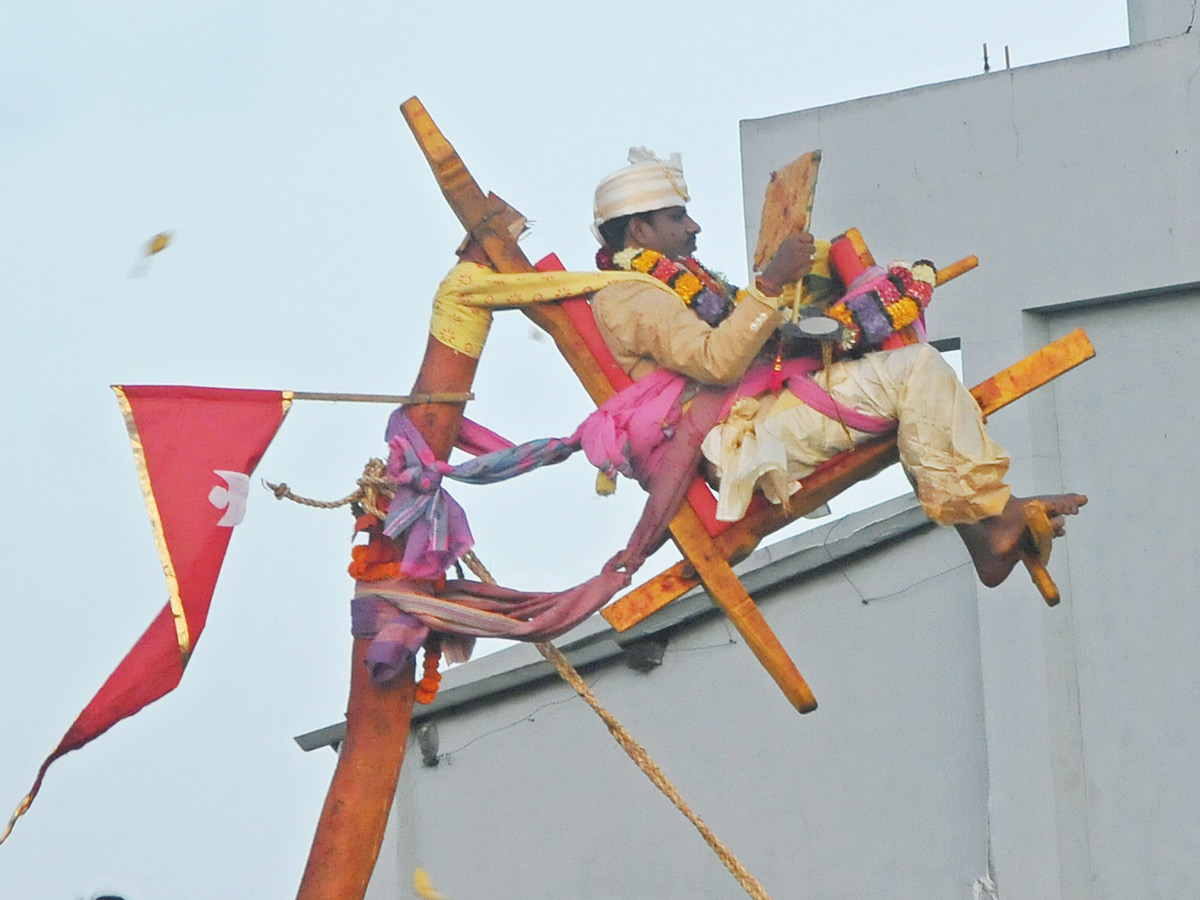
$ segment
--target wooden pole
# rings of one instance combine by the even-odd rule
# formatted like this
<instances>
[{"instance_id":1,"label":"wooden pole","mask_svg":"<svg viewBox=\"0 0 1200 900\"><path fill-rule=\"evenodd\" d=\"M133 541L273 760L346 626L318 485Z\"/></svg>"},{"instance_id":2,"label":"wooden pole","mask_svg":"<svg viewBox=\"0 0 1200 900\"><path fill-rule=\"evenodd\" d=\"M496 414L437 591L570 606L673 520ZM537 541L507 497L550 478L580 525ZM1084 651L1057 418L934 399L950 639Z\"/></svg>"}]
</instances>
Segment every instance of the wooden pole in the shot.
<instances>
[{"instance_id":1,"label":"wooden pole","mask_svg":"<svg viewBox=\"0 0 1200 900\"><path fill-rule=\"evenodd\" d=\"M350 695L345 736L340 748L338 762L325 802L297 896L303 900L361 900L365 893L379 853L406 746L415 691L414 668L411 661L390 684L380 687L371 684L365 660L369 639L353 640Z\"/></svg>"},{"instance_id":2,"label":"wooden pole","mask_svg":"<svg viewBox=\"0 0 1200 900\"><path fill-rule=\"evenodd\" d=\"M473 394L469 392L412 393L405 395L394 395L322 392L290 391L286 393L291 399L332 402L356 402L385 403L393 405L411 405L423 403L440 403L468 401L475 399Z\"/></svg>"},{"instance_id":3,"label":"wooden pole","mask_svg":"<svg viewBox=\"0 0 1200 900\"><path fill-rule=\"evenodd\" d=\"M390 683L381 687L371 683L365 660L369 639L354 639L345 736L297 896L298 900L362 900L377 860L405 752L415 694L414 669L412 663ZM462 394L470 390L478 361L448 348L431 337L412 394ZM407 414L438 459L447 460L462 420L463 402L410 405Z\"/></svg>"}]
</instances>

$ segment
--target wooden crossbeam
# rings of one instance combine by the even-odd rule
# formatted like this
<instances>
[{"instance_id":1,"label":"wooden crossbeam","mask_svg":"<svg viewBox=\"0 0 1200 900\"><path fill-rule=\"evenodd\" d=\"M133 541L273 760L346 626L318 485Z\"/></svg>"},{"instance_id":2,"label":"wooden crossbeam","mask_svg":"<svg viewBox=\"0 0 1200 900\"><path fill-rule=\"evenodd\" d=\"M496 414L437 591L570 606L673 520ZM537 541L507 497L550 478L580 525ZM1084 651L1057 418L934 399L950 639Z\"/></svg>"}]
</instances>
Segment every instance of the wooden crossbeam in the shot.
<instances>
[{"instance_id":1,"label":"wooden crossbeam","mask_svg":"<svg viewBox=\"0 0 1200 900\"><path fill-rule=\"evenodd\" d=\"M793 705L802 713L817 708L813 694L727 561L690 506L685 505L670 525L672 537L736 628ZM448 202L465 229L480 243L496 271L507 274L535 271L507 229L494 222L504 203L493 195L485 195L419 100L413 97L400 107ZM548 303L521 308L526 315L549 334L594 401L600 404L615 392L560 304Z\"/></svg>"},{"instance_id":2,"label":"wooden crossbeam","mask_svg":"<svg viewBox=\"0 0 1200 900\"><path fill-rule=\"evenodd\" d=\"M802 488L791 500L791 516L775 505L765 507L732 525L714 539L717 548L728 559L736 560L744 557L764 537L817 508L853 484L875 474L898 460L894 435L870 441L829 461L802 482ZM1079 329L1040 349L970 390L986 417L1094 356L1095 352L1083 329ZM625 595L602 611L602 615L618 632L626 630L701 583L694 569L684 560Z\"/></svg>"},{"instance_id":3,"label":"wooden crossbeam","mask_svg":"<svg viewBox=\"0 0 1200 900\"><path fill-rule=\"evenodd\" d=\"M798 712L807 713L816 709L817 702L810 688L732 568L727 555L709 534L693 509L685 501L670 525L671 535L698 581L702 582L715 603L720 606L745 640L747 645Z\"/></svg>"}]
</instances>

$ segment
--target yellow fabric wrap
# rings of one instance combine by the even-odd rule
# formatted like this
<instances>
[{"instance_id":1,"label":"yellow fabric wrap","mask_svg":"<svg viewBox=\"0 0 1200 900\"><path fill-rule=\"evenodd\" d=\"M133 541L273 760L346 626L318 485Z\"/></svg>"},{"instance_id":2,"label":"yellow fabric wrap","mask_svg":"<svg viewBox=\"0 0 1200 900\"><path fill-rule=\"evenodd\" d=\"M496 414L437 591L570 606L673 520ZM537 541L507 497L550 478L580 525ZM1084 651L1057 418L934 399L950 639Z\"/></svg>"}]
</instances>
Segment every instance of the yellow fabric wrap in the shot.
<instances>
[{"instance_id":1,"label":"yellow fabric wrap","mask_svg":"<svg viewBox=\"0 0 1200 900\"><path fill-rule=\"evenodd\" d=\"M467 307L456 299L464 288L468 286L478 277L477 273L492 271L472 262L461 262L452 268L440 285L434 297L430 328L430 334L441 343L452 349L476 359L480 356L491 325L491 312L485 309Z\"/></svg>"},{"instance_id":2,"label":"yellow fabric wrap","mask_svg":"<svg viewBox=\"0 0 1200 900\"><path fill-rule=\"evenodd\" d=\"M491 324L491 309L517 308L529 304L561 300L593 293L604 287L621 281L640 281L663 287L662 283L648 275L621 271L595 272L542 272L502 275L486 266L464 261L453 267L439 287L434 297L430 333L440 343L474 358L479 358Z\"/></svg>"}]
</instances>

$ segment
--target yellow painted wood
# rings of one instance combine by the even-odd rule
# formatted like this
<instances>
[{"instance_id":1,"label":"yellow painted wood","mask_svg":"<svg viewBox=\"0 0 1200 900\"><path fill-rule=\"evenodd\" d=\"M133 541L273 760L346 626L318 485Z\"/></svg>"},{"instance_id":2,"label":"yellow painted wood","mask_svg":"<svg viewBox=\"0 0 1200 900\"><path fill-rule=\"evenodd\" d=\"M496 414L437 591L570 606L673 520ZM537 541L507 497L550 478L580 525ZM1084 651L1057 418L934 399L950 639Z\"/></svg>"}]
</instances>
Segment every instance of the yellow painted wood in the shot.
<instances>
[{"instance_id":1,"label":"yellow painted wood","mask_svg":"<svg viewBox=\"0 0 1200 900\"><path fill-rule=\"evenodd\" d=\"M715 602L723 609L756 657L775 681L789 701L799 712L806 713L816 709L817 703L810 688L722 553L717 547L693 509L685 503L670 525L672 538L691 565Z\"/></svg>"},{"instance_id":2,"label":"yellow painted wood","mask_svg":"<svg viewBox=\"0 0 1200 900\"><path fill-rule=\"evenodd\" d=\"M401 111L428 161L449 205L464 227L481 246L497 272L508 274L532 272L534 268L511 234L491 221L506 204L494 194L484 194L453 147L440 131L420 101L414 96L401 105ZM557 303L522 307L522 312L537 325L548 333L591 397L598 405L615 393L608 380L595 364L587 347L569 319Z\"/></svg>"},{"instance_id":3,"label":"yellow painted wood","mask_svg":"<svg viewBox=\"0 0 1200 900\"><path fill-rule=\"evenodd\" d=\"M975 387L971 391L985 416L989 416L995 412L1069 370L1095 356L1095 351L1083 329L1078 329L1049 344L1022 360Z\"/></svg>"}]
</instances>

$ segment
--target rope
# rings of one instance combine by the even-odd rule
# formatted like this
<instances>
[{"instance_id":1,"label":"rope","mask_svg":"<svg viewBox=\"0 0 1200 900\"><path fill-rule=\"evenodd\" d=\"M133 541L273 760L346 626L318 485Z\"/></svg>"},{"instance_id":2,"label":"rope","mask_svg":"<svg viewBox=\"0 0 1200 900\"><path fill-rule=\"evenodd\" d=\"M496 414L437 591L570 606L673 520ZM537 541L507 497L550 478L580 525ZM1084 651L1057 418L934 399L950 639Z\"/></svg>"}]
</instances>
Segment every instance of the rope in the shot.
<instances>
[{"instance_id":1,"label":"rope","mask_svg":"<svg viewBox=\"0 0 1200 900\"><path fill-rule=\"evenodd\" d=\"M535 643L536 648L558 673L598 715L617 742L652 782L692 824L725 866L731 872L748 895L756 900L772 900L766 891L733 853L688 805L671 782L645 750L610 712L600 704L580 674L550 641ZM385 515L374 508L377 493L390 494L395 485L383 476L387 469L379 459L372 459L366 465L355 492L337 501L320 501L295 495L284 483L277 485L264 482L278 499L286 498L301 504L317 508L332 509L358 501L368 511L382 519ZM472 550L462 556L462 561L483 583L496 584L495 579Z\"/></svg>"},{"instance_id":2,"label":"rope","mask_svg":"<svg viewBox=\"0 0 1200 900\"><path fill-rule=\"evenodd\" d=\"M692 824L747 893L755 900L771 900L765 890L734 854L687 804L674 786L645 750L629 733L619 721L598 702L578 672L551 642L542 642L535 645L545 658L553 665L560 675L592 708L602 720L616 741L647 776Z\"/></svg>"},{"instance_id":3,"label":"rope","mask_svg":"<svg viewBox=\"0 0 1200 900\"><path fill-rule=\"evenodd\" d=\"M831 367L833 363L833 341L821 341L822 361L826 381L825 390L832 398L831 387ZM853 437L841 413L841 409L835 402L834 409L837 413L837 417L849 444L852 450L855 444Z\"/></svg>"},{"instance_id":4,"label":"rope","mask_svg":"<svg viewBox=\"0 0 1200 900\"><path fill-rule=\"evenodd\" d=\"M766 891L735 855L711 830L689 806L672 783L644 749L609 711L600 704L583 678L551 641L535 643L536 648L558 673L598 715L618 743L651 781L691 823L749 896L757 900L771 900ZM474 574L486 583L495 584L495 580L472 551L463 556L463 560Z\"/></svg>"},{"instance_id":5,"label":"rope","mask_svg":"<svg viewBox=\"0 0 1200 900\"><path fill-rule=\"evenodd\" d=\"M287 499L299 504L320 509L335 509L356 502L360 504L364 510L382 520L386 517L386 511L379 506L379 496L390 497L394 494L395 484L386 477L386 467L382 460L373 457L364 466L363 474L357 481L358 488L354 492L334 501L324 501L302 496L292 492L286 483L273 484L264 480L263 485L273 493L276 499Z\"/></svg>"},{"instance_id":6,"label":"rope","mask_svg":"<svg viewBox=\"0 0 1200 900\"><path fill-rule=\"evenodd\" d=\"M336 402L340 401L353 402L371 402L404 405L415 405L445 403L463 403L476 399L472 392L448 392L418 393L406 395L383 395L348 393L315 392L293 391L291 395L293 399Z\"/></svg>"}]
</instances>

